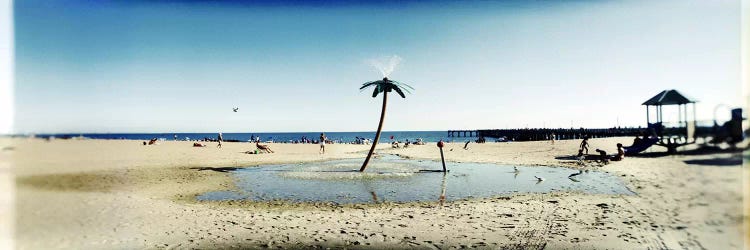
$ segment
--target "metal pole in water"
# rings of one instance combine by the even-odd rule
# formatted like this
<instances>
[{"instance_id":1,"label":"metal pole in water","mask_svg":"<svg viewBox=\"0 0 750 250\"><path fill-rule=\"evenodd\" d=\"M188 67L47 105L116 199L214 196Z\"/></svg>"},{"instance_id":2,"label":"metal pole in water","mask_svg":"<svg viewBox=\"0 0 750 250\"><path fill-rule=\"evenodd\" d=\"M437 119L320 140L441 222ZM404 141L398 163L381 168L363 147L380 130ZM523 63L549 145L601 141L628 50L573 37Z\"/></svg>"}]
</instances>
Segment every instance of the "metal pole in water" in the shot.
<instances>
[{"instance_id":1,"label":"metal pole in water","mask_svg":"<svg viewBox=\"0 0 750 250\"><path fill-rule=\"evenodd\" d=\"M443 150L444 149L440 148L441 158L443 170L443 172L447 172L446 169L445 161L444 160Z\"/></svg>"},{"instance_id":2,"label":"metal pole in water","mask_svg":"<svg viewBox=\"0 0 750 250\"><path fill-rule=\"evenodd\" d=\"M444 159L443 149L444 143L441 139L437 144L440 150L441 158L443 170L444 173L448 172L447 171Z\"/></svg>"}]
</instances>

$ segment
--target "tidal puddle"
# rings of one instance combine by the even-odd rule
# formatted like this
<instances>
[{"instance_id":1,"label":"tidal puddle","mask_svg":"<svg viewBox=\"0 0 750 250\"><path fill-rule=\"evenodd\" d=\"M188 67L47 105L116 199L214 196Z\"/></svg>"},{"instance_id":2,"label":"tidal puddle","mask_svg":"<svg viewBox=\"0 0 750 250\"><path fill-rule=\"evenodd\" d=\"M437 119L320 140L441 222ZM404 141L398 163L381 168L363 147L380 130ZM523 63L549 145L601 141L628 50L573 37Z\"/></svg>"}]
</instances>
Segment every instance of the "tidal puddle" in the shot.
<instances>
[{"instance_id":1,"label":"tidal puddle","mask_svg":"<svg viewBox=\"0 0 750 250\"><path fill-rule=\"evenodd\" d=\"M240 169L232 172L237 180L238 191L223 191L209 192L198 196L197 200L247 200L260 201L283 200L298 202L330 202L338 204L384 202L438 201L442 195L446 201L477 197L490 197L518 193L543 193L561 191L571 191L595 194L633 194L618 177L604 172L592 171L569 177L579 171L566 168L554 167L529 167L517 166L517 172L513 165L502 165L486 163L446 163L450 172L424 172L420 170L438 170L442 168L439 161L405 159L392 155L386 155L372 161L364 173L357 172L363 159L350 159L308 163L269 165ZM542 177L544 181L538 181L537 177Z\"/></svg>"}]
</instances>

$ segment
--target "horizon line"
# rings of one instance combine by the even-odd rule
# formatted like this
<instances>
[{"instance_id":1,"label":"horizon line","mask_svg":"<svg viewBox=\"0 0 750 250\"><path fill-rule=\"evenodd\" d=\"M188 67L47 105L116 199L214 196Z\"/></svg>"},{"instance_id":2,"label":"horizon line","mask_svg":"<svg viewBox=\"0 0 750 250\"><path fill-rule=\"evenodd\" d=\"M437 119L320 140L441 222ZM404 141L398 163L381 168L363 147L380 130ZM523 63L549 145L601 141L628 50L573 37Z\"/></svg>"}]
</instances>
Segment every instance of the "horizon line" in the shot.
<instances>
[{"instance_id":1,"label":"horizon line","mask_svg":"<svg viewBox=\"0 0 750 250\"><path fill-rule=\"evenodd\" d=\"M210 134L219 133L226 134L249 133L256 133L260 134L267 133L339 133L373 133L377 131L373 130L371 131L297 131L289 132L291 131L263 132L58 132L54 133L40 132L20 133L0 134L0 136L43 135L80 134ZM551 128L528 127L506 128L478 129L461 129L439 130L395 130L381 131L384 132L437 132L460 131L496 130L529 129L600 129L623 128L642 128L642 126L614 126L612 127L601 127L593 128L585 127L569 128L565 127Z\"/></svg>"}]
</instances>

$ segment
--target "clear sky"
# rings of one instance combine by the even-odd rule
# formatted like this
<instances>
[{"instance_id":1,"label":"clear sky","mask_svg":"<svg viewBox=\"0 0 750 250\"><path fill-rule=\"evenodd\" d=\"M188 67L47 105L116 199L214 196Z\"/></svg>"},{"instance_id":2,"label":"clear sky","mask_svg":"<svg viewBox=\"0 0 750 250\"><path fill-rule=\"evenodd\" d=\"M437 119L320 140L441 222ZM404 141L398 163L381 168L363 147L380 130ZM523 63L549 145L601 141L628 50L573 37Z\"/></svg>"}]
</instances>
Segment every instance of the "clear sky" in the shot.
<instances>
[{"instance_id":1,"label":"clear sky","mask_svg":"<svg viewBox=\"0 0 750 250\"><path fill-rule=\"evenodd\" d=\"M355 3L347 1L308 3L301 1L256 3L197 1L141 1L125 4L100 1L17 1L14 6L15 54L15 133L100 132L194 132L375 131L382 102L357 89L362 83L383 77L366 62L373 58L398 54L403 60L390 78L412 85L416 90L405 99L390 97L384 130L434 130L524 127L600 127L645 125L645 108L639 104L664 89L676 89L698 100L698 120L712 120L715 106L722 104L732 107L742 105L740 53L740 1L516 1L494 2L386 2ZM722 118L728 117L728 108L718 108ZM675 119L677 115L665 109L666 118Z\"/></svg>"},{"instance_id":2,"label":"clear sky","mask_svg":"<svg viewBox=\"0 0 750 250\"><path fill-rule=\"evenodd\" d=\"M10 133L12 129L14 95L13 86L13 74L12 70L13 60L13 29L12 6L9 0L0 0L0 135Z\"/></svg>"}]
</instances>

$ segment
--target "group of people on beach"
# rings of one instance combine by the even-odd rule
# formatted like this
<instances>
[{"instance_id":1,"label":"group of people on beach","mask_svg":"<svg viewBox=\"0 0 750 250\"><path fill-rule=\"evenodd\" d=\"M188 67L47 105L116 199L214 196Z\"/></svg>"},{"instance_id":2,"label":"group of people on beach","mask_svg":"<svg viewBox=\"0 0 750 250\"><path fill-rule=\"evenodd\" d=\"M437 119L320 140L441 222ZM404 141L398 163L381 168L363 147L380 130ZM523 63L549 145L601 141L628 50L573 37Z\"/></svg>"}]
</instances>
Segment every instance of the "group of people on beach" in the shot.
<instances>
[{"instance_id":1,"label":"group of people on beach","mask_svg":"<svg viewBox=\"0 0 750 250\"><path fill-rule=\"evenodd\" d=\"M624 159L625 155L625 149L621 143L617 143L617 155L609 156L606 151L599 149L594 149L598 154L598 160L605 162L612 161L620 161ZM589 154L589 137L585 136L579 146L578 157L584 157ZM325 146L328 141L328 139L325 133L321 133L318 140L316 142L320 145L319 154L325 154ZM260 152L273 153L274 151L267 145L259 145L259 137L255 141L257 150L251 152L257 154L259 150ZM419 138L414 142L410 142L407 138L403 147L407 147L412 144L418 145L422 145L425 143ZM222 133L218 133L217 140L217 148L222 148L222 143L224 140ZM393 148L401 147L400 143L391 136L391 143ZM152 145L156 143L157 139L155 138L147 142L143 142L144 145ZM194 142L193 147L205 147L205 144L195 143ZM304 137L300 140L304 143L310 143L311 141ZM356 142L363 142L367 139L356 137ZM554 144L554 133L550 138L551 143ZM467 142L463 149L467 149L469 143Z\"/></svg>"},{"instance_id":2,"label":"group of people on beach","mask_svg":"<svg viewBox=\"0 0 750 250\"><path fill-rule=\"evenodd\" d=\"M333 143L333 141L329 140L325 133L321 133L318 140L310 140L306 137L302 137L299 141L301 143L315 143L320 145L319 154L325 154L325 147L327 143ZM275 153L268 145L260 145L260 137L251 136L251 142L256 142L256 150L252 151L246 151L245 153L249 154L268 153ZM425 145L424 141L420 138L413 142L408 139L407 138L402 147L407 147L410 145ZM224 140L222 132L217 134L216 140L217 144L217 148L222 148ZM401 143L395 140L394 136L389 137L392 141L391 143L394 148L401 147ZM369 139L361 138L356 136L356 142L358 143L365 144L365 141L369 143ZM193 143L193 147L206 147L206 145L201 143ZM157 139L152 139L147 145L151 145L155 143ZM147 144L145 141L143 145ZM175 138L177 137L175 134Z\"/></svg>"},{"instance_id":3,"label":"group of people on beach","mask_svg":"<svg viewBox=\"0 0 750 250\"><path fill-rule=\"evenodd\" d=\"M364 145L369 145L371 142L371 140L363 137L355 136L355 140L351 143L353 144Z\"/></svg>"},{"instance_id":4,"label":"group of people on beach","mask_svg":"<svg viewBox=\"0 0 750 250\"><path fill-rule=\"evenodd\" d=\"M316 140L310 139L306 137L308 136L303 136L299 139L293 140L289 140L290 143L299 144L319 144L321 140L320 139ZM326 138L325 140L327 140Z\"/></svg>"},{"instance_id":5,"label":"group of people on beach","mask_svg":"<svg viewBox=\"0 0 750 250\"><path fill-rule=\"evenodd\" d=\"M606 151L599 149L594 149L598 154L598 160L602 161L602 162L606 163L610 161L620 161L624 159L625 155L625 149L621 143L617 143L617 155L609 156ZM589 146L588 137L584 137L582 141L579 146L578 157L584 157L589 154Z\"/></svg>"},{"instance_id":6,"label":"group of people on beach","mask_svg":"<svg viewBox=\"0 0 750 250\"><path fill-rule=\"evenodd\" d=\"M258 136L257 139L253 141L256 143L256 147L257 149L253 151L246 151L245 153L249 154L268 153L274 153L274 151L267 145L262 145L259 143L260 141ZM224 141L223 135L222 133L218 133L216 140L217 144L217 148L222 148L222 144ZM196 142L194 142L192 146L195 147L206 147L207 145L202 143ZM148 145L150 145L155 144L156 140L156 137L148 142ZM145 146L147 143L143 142ZM175 134L175 138L177 137ZM206 140L204 139L204 141L208 141Z\"/></svg>"},{"instance_id":7,"label":"group of people on beach","mask_svg":"<svg viewBox=\"0 0 750 250\"><path fill-rule=\"evenodd\" d=\"M410 141L409 139L405 139L405 140L403 143L403 147L406 148L410 146L408 145L425 145L425 144L422 138L418 138L414 141ZM391 144L392 148L401 148L401 142L397 141L394 136L390 136Z\"/></svg>"}]
</instances>

